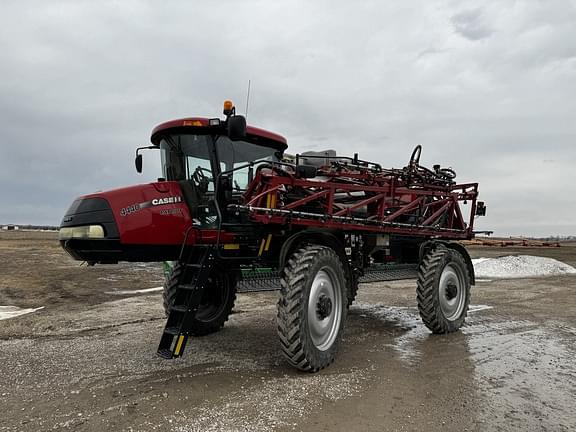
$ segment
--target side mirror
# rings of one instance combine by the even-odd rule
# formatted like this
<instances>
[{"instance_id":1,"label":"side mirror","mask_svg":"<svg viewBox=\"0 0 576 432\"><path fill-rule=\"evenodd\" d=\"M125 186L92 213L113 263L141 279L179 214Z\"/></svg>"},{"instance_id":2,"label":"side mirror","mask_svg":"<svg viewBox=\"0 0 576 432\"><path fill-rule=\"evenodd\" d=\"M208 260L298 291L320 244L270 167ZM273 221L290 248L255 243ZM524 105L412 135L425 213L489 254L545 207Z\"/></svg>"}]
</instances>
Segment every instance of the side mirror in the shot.
<instances>
[{"instance_id":1,"label":"side mirror","mask_svg":"<svg viewBox=\"0 0 576 432\"><path fill-rule=\"evenodd\" d=\"M478 201L476 207L476 216L486 216L486 206L484 202L482 201Z\"/></svg>"},{"instance_id":2,"label":"side mirror","mask_svg":"<svg viewBox=\"0 0 576 432\"><path fill-rule=\"evenodd\" d=\"M142 164L143 166L142 154L140 154L140 151L144 149L158 149L158 147L153 145L154 146L150 146L140 147L136 149L136 153L135 164L136 170L138 173L142 173Z\"/></svg>"},{"instance_id":3,"label":"side mirror","mask_svg":"<svg viewBox=\"0 0 576 432\"><path fill-rule=\"evenodd\" d=\"M136 170L138 173L142 173L142 167L143 161L142 154L137 154L136 158L135 159L135 164Z\"/></svg>"},{"instance_id":4,"label":"side mirror","mask_svg":"<svg viewBox=\"0 0 576 432\"><path fill-rule=\"evenodd\" d=\"M239 140L245 138L246 134L246 120L244 116L239 115L235 115L228 118L228 137L232 140Z\"/></svg>"}]
</instances>

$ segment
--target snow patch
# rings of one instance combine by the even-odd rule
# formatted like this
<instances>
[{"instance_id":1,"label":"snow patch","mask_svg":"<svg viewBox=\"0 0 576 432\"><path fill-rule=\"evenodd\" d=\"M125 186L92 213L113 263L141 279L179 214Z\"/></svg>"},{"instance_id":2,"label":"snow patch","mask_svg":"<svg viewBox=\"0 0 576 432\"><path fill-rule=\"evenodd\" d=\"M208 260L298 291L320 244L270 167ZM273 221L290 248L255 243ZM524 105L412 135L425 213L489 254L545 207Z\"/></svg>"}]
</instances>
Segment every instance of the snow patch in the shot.
<instances>
[{"instance_id":1,"label":"snow patch","mask_svg":"<svg viewBox=\"0 0 576 432\"><path fill-rule=\"evenodd\" d=\"M473 313L485 310L488 310L493 309L493 306L483 305L469 305L468 313Z\"/></svg>"},{"instance_id":2,"label":"snow patch","mask_svg":"<svg viewBox=\"0 0 576 432\"><path fill-rule=\"evenodd\" d=\"M17 317L18 316L28 314L40 310L44 308L44 306L36 308L21 308L14 306L0 306L0 320L3 320Z\"/></svg>"},{"instance_id":3,"label":"snow patch","mask_svg":"<svg viewBox=\"0 0 576 432\"><path fill-rule=\"evenodd\" d=\"M576 269L573 267L560 261L550 258L525 255L520 255L516 256L507 256L496 258L481 258L472 260L477 278L498 278L502 279L560 275L572 274L576 274Z\"/></svg>"},{"instance_id":4,"label":"snow patch","mask_svg":"<svg viewBox=\"0 0 576 432\"><path fill-rule=\"evenodd\" d=\"M141 294L155 292L162 291L164 287L160 286L162 287L157 287L145 289L135 290L124 290L112 291L106 292L106 294L117 295L128 295Z\"/></svg>"}]
</instances>

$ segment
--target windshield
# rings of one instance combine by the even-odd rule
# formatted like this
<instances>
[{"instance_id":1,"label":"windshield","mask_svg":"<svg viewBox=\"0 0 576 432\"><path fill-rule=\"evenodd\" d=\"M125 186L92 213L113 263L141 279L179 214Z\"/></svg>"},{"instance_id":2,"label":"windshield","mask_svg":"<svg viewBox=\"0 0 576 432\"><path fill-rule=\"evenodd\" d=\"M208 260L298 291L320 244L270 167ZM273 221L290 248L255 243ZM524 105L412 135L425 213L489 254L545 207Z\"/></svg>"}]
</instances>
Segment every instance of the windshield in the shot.
<instances>
[{"instance_id":1,"label":"windshield","mask_svg":"<svg viewBox=\"0 0 576 432\"><path fill-rule=\"evenodd\" d=\"M164 177L170 181L193 180L197 183L202 179L208 183L208 190L214 191L213 177L212 173L213 169L210 158L210 136L202 135L171 135L163 137L160 143L162 171Z\"/></svg>"},{"instance_id":2,"label":"windshield","mask_svg":"<svg viewBox=\"0 0 576 432\"><path fill-rule=\"evenodd\" d=\"M218 136L216 142L216 157L210 157L214 152L213 142L214 137L210 135L176 134L163 136L160 142L162 172L165 179L174 181L191 180L198 184L202 182L206 185L208 192L214 192L214 179L220 172L232 170L254 161L261 160L277 160L275 149L243 141L231 141L227 136ZM235 170L230 174L234 191L240 191L245 190L249 182L249 167Z\"/></svg>"},{"instance_id":3,"label":"windshield","mask_svg":"<svg viewBox=\"0 0 576 432\"><path fill-rule=\"evenodd\" d=\"M233 189L236 191L246 190L250 180L249 175L250 168L246 164L250 162L265 160L268 161L277 161L276 150L266 147L242 141L232 141L226 137L220 137L216 144L217 152L220 164L221 172L237 169L229 174L232 180Z\"/></svg>"}]
</instances>

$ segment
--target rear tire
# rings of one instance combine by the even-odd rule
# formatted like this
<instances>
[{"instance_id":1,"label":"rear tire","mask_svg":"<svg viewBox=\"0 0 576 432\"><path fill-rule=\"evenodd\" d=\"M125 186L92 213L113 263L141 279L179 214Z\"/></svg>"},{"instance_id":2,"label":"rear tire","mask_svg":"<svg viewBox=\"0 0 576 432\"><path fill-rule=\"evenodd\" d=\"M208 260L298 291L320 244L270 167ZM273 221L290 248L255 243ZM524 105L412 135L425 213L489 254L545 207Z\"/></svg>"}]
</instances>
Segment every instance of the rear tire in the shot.
<instances>
[{"instance_id":1,"label":"rear tire","mask_svg":"<svg viewBox=\"0 0 576 432\"><path fill-rule=\"evenodd\" d=\"M434 333L441 334L455 332L463 325L467 314L470 298L470 275L464 257L457 251L440 245L427 253L421 262L417 284L417 297L419 313L425 325Z\"/></svg>"},{"instance_id":2,"label":"rear tire","mask_svg":"<svg viewBox=\"0 0 576 432\"><path fill-rule=\"evenodd\" d=\"M236 295L236 277L219 269L215 269L209 279L196 314L192 321L190 333L195 336L201 336L213 333L221 329L228 318L234 306ZM171 272L164 285L163 298L163 305L167 317L170 311L170 307L173 303L175 298L178 285L180 282L185 267L179 263L176 263Z\"/></svg>"},{"instance_id":3,"label":"rear tire","mask_svg":"<svg viewBox=\"0 0 576 432\"><path fill-rule=\"evenodd\" d=\"M326 367L334 361L343 329L347 311L347 289L343 266L339 257L331 248L323 246L306 246L293 253L287 261L282 275L280 297L277 307L277 328L283 354L291 365L303 371L315 372Z\"/></svg>"}]
</instances>

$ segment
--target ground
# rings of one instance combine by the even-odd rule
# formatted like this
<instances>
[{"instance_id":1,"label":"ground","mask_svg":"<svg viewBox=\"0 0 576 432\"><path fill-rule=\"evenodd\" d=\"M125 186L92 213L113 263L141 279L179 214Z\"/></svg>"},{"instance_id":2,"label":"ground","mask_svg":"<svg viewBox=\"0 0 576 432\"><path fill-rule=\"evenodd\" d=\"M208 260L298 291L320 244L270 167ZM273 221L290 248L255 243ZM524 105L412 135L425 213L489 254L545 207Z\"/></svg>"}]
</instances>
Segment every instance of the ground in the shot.
<instances>
[{"instance_id":1,"label":"ground","mask_svg":"<svg viewBox=\"0 0 576 432\"><path fill-rule=\"evenodd\" d=\"M164 321L160 293L120 297L113 292L154 287L162 284L161 266L130 265L85 267L65 256L52 233L0 233L0 306L46 307L32 314L0 321L0 431L43 430L113 431L117 430L234 431L540 431L576 431L576 276L561 276L527 279L481 281L473 288L471 312L462 331L447 336L432 336L420 321L416 307L414 281L361 285L356 304L352 305L337 361L319 374L299 373L288 366L281 356L275 330L275 292L239 295L235 312L222 332L190 341L183 359L168 361L156 357L155 352ZM556 248L472 248L474 258L518 253L554 257L576 267L576 246Z\"/></svg>"}]
</instances>

